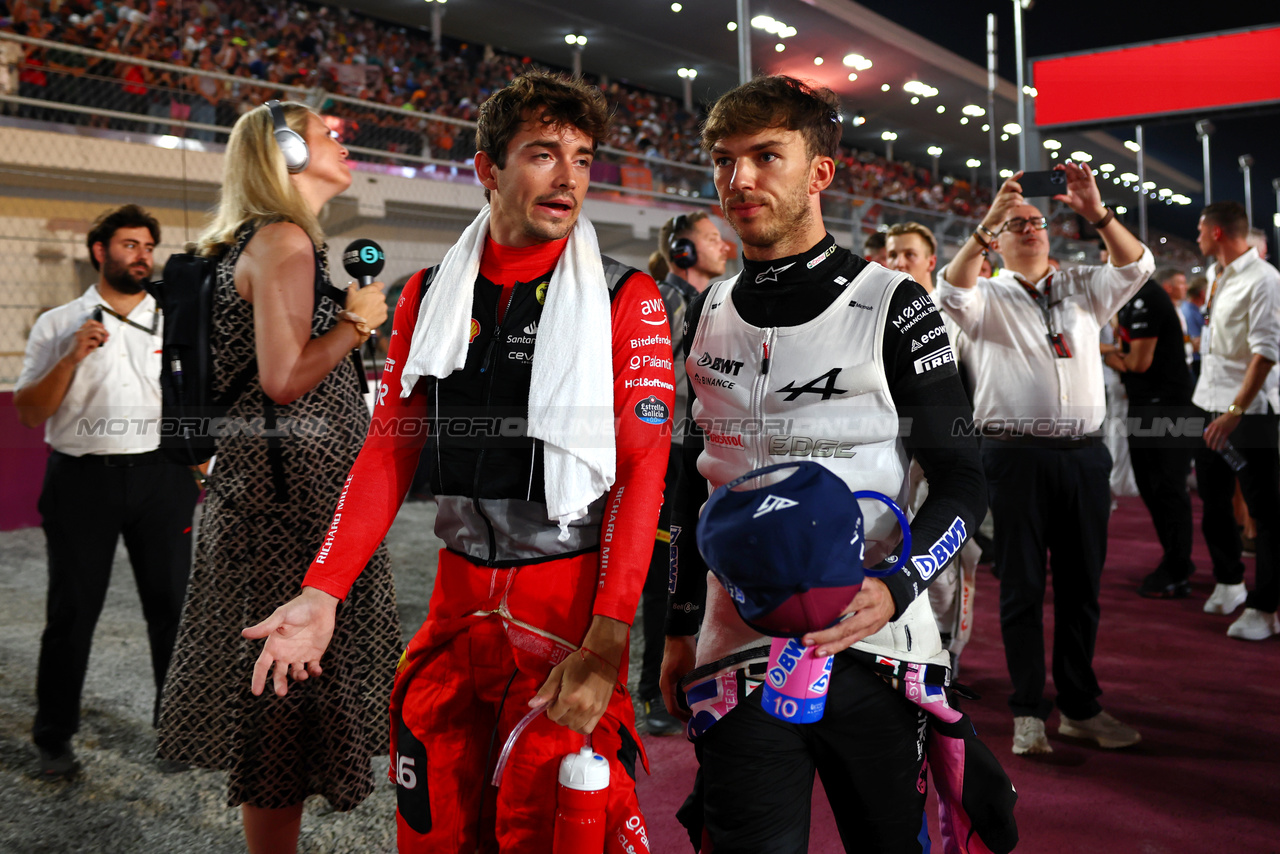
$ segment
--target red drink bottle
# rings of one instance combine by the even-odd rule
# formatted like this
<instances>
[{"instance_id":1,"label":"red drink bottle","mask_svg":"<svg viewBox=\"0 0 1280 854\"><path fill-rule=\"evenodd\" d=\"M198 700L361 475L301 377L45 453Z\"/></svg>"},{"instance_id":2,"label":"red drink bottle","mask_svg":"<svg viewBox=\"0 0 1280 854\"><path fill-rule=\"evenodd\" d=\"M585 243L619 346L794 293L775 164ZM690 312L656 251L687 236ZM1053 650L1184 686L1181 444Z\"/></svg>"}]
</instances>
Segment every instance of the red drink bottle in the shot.
<instances>
[{"instance_id":1,"label":"red drink bottle","mask_svg":"<svg viewBox=\"0 0 1280 854\"><path fill-rule=\"evenodd\" d=\"M559 771L553 849L553 854L603 854L606 833L606 815L610 774L608 761L586 745L578 753L566 755L562 760Z\"/></svg>"}]
</instances>

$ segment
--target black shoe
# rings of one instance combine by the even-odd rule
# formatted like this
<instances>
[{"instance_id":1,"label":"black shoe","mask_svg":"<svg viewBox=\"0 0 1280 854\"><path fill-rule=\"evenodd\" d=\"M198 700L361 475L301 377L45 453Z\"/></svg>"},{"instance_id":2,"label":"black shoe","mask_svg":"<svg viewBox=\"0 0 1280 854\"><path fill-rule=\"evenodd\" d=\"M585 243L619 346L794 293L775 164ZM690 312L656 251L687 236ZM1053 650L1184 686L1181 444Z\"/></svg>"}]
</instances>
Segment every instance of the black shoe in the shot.
<instances>
[{"instance_id":1,"label":"black shoe","mask_svg":"<svg viewBox=\"0 0 1280 854\"><path fill-rule=\"evenodd\" d=\"M161 774L170 775L189 772L193 769L191 765L177 760L165 759L156 759L156 768Z\"/></svg>"},{"instance_id":2,"label":"black shoe","mask_svg":"<svg viewBox=\"0 0 1280 854\"><path fill-rule=\"evenodd\" d=\"M1145 577L1137 591L1139 595L1145 598L1160 599L1179 599L1188 597L1191 592L1191 586L1189 580L1172 580L1158 570Z\"/></svg>"},{"instance_id":3,"label":"black shoe","mask_svg":"<svg viewBox=\"0 0 1280 854\"><path fill-rule=\"evenodd\" d=\"M684 731L684 724L666 710L663 700L659 699L647 700L643 703L645 730L648 734L656 736L667 736L679 734Z\"/></svg>"},{"instance_id":4,"label":"black shoe","mask_svg":"<svg viewBox=\"0 0 1280 854\"><path fill-rule=\"evenodd\" d=\"M38 779L51 782L71 780L81 767L69 745L63 745L59 750L48 750L42 747L38 748L40 760L40 768Z\"/></svg>"}]
</instances>

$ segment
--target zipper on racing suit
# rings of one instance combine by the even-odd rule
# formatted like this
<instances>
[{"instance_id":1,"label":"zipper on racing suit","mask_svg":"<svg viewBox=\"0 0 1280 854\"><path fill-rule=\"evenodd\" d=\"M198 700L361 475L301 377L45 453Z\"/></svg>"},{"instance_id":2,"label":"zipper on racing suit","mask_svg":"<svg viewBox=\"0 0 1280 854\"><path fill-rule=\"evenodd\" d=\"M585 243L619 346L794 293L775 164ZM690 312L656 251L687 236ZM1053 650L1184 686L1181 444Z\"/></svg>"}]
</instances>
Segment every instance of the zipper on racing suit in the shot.
<instances>
[{"instance_id":1,"label":"zipper on racing suit","mask_svg":"<svg viewBox=\"0 0 1280 854\"><path fill-rule=\"evenodd\" d=\"M776 329L769 328L761 330L761 360L758 373L753 382L751 398L751 415L756 428L755 437L755 457L751 468L760 468L766 465L768 455L767 450L767 439L764 429L764 400L767 389L768 379Z\"/></svg>"},{"instance_id":2,"label":"zipper on racing suit","mask_svg":"<svg viewBox=\"0 0 1280 854\"><path fill-rule=\"evenodd\" d=\"M500 318L505 319L514 300L516 289L521 284L517 282L513 286L504 307L500 302L495 310L495 326L481 366L481 373L486 375L484 403L491 403L495 371L494 359L501 338L502 324ZM472 489L473 508L485 523L488 545L488 560L496 560L496 537L493 523L483 510L479 494L485 449L481 447L477 456Z\"/></svg>"}]
</instances>

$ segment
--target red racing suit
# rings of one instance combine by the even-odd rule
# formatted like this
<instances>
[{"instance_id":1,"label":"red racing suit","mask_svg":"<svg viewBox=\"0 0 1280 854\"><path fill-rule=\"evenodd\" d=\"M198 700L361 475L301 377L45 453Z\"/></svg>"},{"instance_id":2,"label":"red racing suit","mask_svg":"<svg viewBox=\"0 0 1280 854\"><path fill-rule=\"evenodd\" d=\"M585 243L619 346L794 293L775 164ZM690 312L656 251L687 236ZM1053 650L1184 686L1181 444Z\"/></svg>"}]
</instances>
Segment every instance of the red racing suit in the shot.
<instances>
[{"instance_id":1,"label":"red racing suit","mask_svg":"<svg viewBox=\"0 0 1280 854\"><path fill-rule=\"evenodd\" d=\"M398 844L401 852L550 852L559 759L582 746L583 737L541 716L520 737L496 795L488 783L499 749L554 665L579 647L595 614L632 623L647 570L662 497L674 399L669 331L661 298L652 278L603 258L611 299L616 481L570 529L567 541L545 511L541 443L524 435L533 348L546 287L565 241L516 250L488 241L474 290L470 343L464 368L443 379L423 378L404 399L397 392L423 295L434 283L437 267L420 272L407 283L395 312L390 347L368 438L347 480L329 532L303 583L342 598L396 516L426 446L437 507L436 533L444 542L426 621L402 656L391 701L392 777L397 786ZM634 789L636 756L643 758L627 690L625 656L610 706L592 734L593 748L611 761L607 853L634 854L649 849Z\"/></svg>"}]
</instances>

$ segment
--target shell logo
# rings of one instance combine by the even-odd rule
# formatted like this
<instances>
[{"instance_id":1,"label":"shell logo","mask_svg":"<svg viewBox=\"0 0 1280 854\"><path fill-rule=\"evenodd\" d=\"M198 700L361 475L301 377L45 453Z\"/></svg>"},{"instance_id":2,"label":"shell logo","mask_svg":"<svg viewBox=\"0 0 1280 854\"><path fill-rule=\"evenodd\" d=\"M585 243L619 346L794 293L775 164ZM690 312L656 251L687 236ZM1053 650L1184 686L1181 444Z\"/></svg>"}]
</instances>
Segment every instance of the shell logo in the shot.
<instances>
[{"instance_id":1,"label":"shell logo","mask_svg":"<svg viewBox=\"0 0 1280 854\"><path fill-rule=\"evenodd\" d=\"M480 331L480 323L473 317L470 322L469 344L474 342Z\"/></svg>"}]
</instances>

